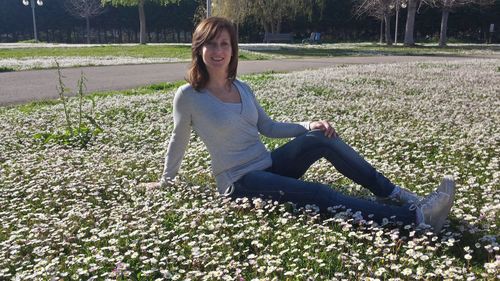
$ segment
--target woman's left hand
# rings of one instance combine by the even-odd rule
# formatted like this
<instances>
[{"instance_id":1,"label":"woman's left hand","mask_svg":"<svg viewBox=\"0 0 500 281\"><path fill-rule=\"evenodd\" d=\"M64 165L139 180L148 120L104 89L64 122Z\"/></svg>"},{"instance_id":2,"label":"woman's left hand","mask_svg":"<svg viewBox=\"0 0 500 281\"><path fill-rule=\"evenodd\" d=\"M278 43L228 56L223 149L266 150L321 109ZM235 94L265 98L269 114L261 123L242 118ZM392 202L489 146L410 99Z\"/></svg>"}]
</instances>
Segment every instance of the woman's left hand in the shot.
<instances>
[{"instance_id":1,"label":"woman's left hand","mask_svg":"<svg viewBox=\"0 0 500 281\"><path fill-rule=\"evenodd\" d=\"M338 137L338 135L333 127L329 122L325 120L320 120L322 121L315 121L311 122L309 127L310 127L311 130L315 130L315 129L323 131L327 137L331 138L332 137Z\"/></svg>"}]
</instances>

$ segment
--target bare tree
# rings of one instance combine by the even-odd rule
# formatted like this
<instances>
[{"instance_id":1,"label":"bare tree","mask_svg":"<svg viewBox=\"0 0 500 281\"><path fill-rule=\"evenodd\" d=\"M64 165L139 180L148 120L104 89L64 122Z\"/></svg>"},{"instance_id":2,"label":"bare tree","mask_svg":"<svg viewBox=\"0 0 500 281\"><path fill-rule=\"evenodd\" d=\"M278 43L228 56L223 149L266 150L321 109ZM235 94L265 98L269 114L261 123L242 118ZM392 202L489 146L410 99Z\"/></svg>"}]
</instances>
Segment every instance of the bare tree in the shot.
<instances>
[{"instance_id":1,"label":"bare tree","mask_svg":"<svg viewBox=\"0 0 500 281\"><path fill-rule=\"evenodd\" d=\"M482 6L490 5L494 3L494 0L425 0L425 2L431 6L440 8L442 12L439 43L440 48L446 46L447 42L447 31L448 19L449 15L455 8L471 4L474 4Z\"/></svg>"},{"instance_id":2,"label":"bare tree","mask_svg":"<svg viewBox=\"0 0 500 281\"><path fill-rule=\"evenodd\" d=\"M384 30L386 45L392 45L392 40L390 26L390 19L392 12L392 8L396 4L396 0L360 0L355 6L355 15L360 16L366 14L375 18L381 21L381 39L382 37L382 25L385 24L385 30Z\"/></svg>"},{"instance_id":3,"label":"bare tree","mask_svg":"<svg viewBox=\"0 0 500 281\"><path fill-rule=\"evenodd\" d=\"M90 18L97 16L103 13L106 10L102 6L100 0L66 0L64 3L66 10L73 16L79 18L84 18L86 21L86 30L87 44L90 44Z\"/></svg>"}]
</instances>

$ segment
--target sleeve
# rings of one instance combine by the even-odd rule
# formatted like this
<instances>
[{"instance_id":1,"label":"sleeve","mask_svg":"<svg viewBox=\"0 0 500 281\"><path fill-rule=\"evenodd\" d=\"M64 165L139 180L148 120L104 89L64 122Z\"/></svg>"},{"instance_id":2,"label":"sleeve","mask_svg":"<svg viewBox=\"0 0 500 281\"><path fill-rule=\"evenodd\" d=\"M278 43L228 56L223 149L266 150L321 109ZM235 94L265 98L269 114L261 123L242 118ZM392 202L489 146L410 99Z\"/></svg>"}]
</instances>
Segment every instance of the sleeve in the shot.
<instances>
[{"instance_id":1,"label":"sleeve","mask_svg":"<svg viewBox=\"0 0 500 281\"><path fill-rule=\"evenodd\" d=\"M177 174L189 142L191 131L191 115L189 103L186 96L183 92L181 88L179 88L176 93L173 102L173 112L174 126L167 149L164 166L164 170L160 182L163 187L169 180L173 180Z\"/></svg>"},{"instance_id":2,"label":"sleeve","mask_svg":"<svg viewBox=\"0 0 500 281\"><path fill-rule=\"evenodd\" d=\"M251 94L258 113L258 120L257 124L258 130L261 134L267 137L274 138L282 138L295 137L303 134L309 131L309 126L310 122L286 123L288 122L277 122L271 119L260 105L255 96L248 85L244 84L247 91Z\"/></svg>"}]
</instances>

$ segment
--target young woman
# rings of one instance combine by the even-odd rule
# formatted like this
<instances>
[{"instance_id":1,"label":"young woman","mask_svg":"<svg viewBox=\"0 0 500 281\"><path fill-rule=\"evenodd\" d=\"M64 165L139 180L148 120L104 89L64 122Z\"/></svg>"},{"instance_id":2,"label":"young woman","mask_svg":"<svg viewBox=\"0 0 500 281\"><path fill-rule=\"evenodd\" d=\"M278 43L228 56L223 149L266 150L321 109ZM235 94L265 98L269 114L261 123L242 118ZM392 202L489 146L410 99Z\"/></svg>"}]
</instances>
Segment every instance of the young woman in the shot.
<instances>
[{"instance_id":1,"label":"young woman","mask_svg":"<svg viewBox=\"0 0 500 281\"><path fill-rule=\"evenodd\" d=\"M324 212L330 207L341 205L377 222L393 217L404 224L426 224L432 226L435 232L439 232L450 211L454 199L455 185L451 178L445 178L436 191L423 198L394 184L376 170L340 138L328 121L319 121L296 123L284 123L271 120L261 107L248 85L236 79L238 60L238 45L236 32L232 24L224 18L212 17L201 22L194 31L192 43L192 63L187 75L188 84L180 87L175 95L173 103L174 127L167 150L164 169L160 185L165 186L175 177L180 167L193 128L205 144L211 156L212 171L215 177L219 193L230 198L257 197L284 202L292 202L298 205L315 204ZM324 157L342 174L371 191L377 198L396 201L403 205L388 205L345 195L326 185L303 181L299 179L314 162ZM295 138L283 146L271 152L267 151L258 134L273 138Z\"/></svg>"}]
</instances>

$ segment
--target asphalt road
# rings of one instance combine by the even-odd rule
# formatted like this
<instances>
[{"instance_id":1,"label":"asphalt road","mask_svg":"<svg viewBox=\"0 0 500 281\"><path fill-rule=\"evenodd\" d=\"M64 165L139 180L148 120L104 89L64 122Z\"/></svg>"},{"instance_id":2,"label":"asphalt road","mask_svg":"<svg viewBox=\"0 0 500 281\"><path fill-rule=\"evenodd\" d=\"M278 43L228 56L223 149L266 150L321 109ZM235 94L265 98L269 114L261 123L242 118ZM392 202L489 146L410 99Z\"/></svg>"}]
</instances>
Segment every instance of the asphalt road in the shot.
<instances>
[{"instance_id":1,"label":"asphalt road","mask_svg":"<svg viewBox=\"0 0 500 281\"><path fill-rule=\"evenodd\" d=\"M167 63L165 64L130 65L68 68L62 69L63 80L67 87L75 90L77 81L82 71L87 79L87 92L129 89L156 83L183 80L189 63ZM238 74L257 73L267 71L290 71L328 67L340 64L366 64L423 61L445 61L471 59L462 57L392 56L372 56L368 57L343 57L271 60L255 61L240 61L238 70ZM56 87L58 83L57 71L53 69L39 70L0 73L0 105L18 104L38 100L58 98Z\"/></svg>"}]
</instances>

